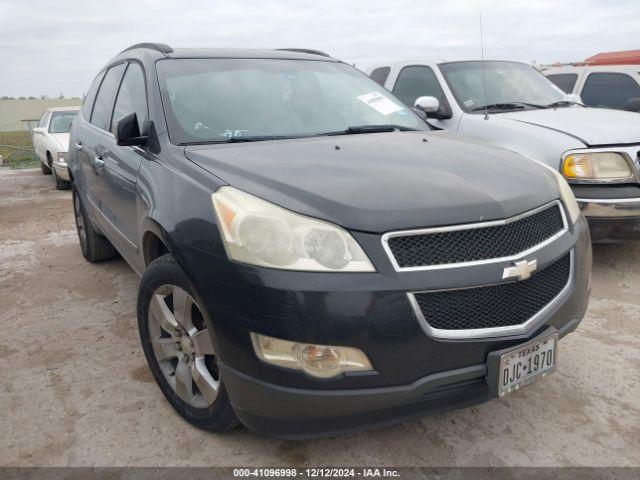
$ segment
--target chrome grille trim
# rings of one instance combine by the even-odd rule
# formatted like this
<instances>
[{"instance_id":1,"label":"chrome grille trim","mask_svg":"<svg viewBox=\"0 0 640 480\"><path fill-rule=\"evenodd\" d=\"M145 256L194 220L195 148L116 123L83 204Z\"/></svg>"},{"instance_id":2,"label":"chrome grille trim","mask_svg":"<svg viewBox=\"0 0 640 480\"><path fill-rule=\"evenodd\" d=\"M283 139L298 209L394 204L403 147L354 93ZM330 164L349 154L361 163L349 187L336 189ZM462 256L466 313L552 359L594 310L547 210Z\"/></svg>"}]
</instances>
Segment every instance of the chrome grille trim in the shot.
<instances>
[{"instance_id":1,"label":"chrome grille trim","mask_svg":"<svg viewBox=\"0 0 640 480\"><path fill-rule=\"evenodd\" d=\"M574 249L570 249L570 257L569 276L566 284L560 292L544 307L526 321L518 325L475 329L469 329L449 330L433 328L424 317L416 299L413 293L427 293L440 291L444 290L432 290L409 292L406 294L416 317L420 325L427 335L435 338L444 339L474 339L492 337L500 337L512 335L520 335L528 333L544 321L547 316L555 312L570 293L574 282ZM477 288L489 286L498 284L491 284L487 285L477 285L459 288L445 289L445 291ZM556 261L566 254L565 252L553 261Z\"/></svg>"},{"instance_id":2,"label":"chrome grille trim","mask_svg":"<svg viewBox=\"0 0 640 480\"><path fill-rule=\"evenodd\" d=\"M560 200L555 200L534 209L506 219L484 222L420 229L388 232L382 235L381 239L382 245L395 271L402 272L434 270L474 266L501 262L515 260L532 253L548 245L560 237L568 231L568 223L566 213L563 205ZM389 245L389 239L397 237L416 235L478 229L509 224L535 214L552 206L557 205L559 209L563 224L563 228L555 234L544 241L528 249L509 256L463 262L432 265L405 267L401 267L398 263Z\"/></svg>"}]
</instances>

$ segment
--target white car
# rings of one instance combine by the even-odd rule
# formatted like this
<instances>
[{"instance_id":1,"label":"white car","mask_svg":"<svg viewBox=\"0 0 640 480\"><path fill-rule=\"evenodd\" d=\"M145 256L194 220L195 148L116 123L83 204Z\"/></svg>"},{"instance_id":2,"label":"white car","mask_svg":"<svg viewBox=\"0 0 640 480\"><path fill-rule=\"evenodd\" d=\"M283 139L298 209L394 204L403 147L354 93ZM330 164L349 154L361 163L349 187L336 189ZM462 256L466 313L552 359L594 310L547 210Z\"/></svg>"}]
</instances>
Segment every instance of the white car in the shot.
<instances>
[{"instance_id":1,"label":"white car","mask_svg":"<svg viewBox=\"0 0 640 480\"><path fill-rule=\"evenodd\" d=\"M47 109L39 121L37 127L33 129L33 142L36 155L40 161L43 174L52 174L55 186L59 190L70 188L70 179L68 167L66 160L69 146L69 133L72 122L81 107L58 107Z\"/></svg>"},{"instance_id":2,"label":"white car","mask_svg":"<svg viewBox=\"0 0 640 480\"><path fill-rule=\"evenodd\" d=\"M584 104L592 107L609 108L640 112L640 64L636 65L569 66L547 67L541 71L545 76L566 93L572 93L580 95Z\"/></svg>"},{"instance_id":3,"label":"white car","mask_svg":"<svg viewBox=\"0 0 640 480\"><path fill-rule=\"evenodd\" d=\"M521 154L544 163L563 174L570 184L582 210L589 221L593 240L605 241L640 236L640 117L635 113L616 110L584 107L577 96L568 96L529 64L504 61L462 61L458 62L412 61L378 66L370 72L372 78L382 84L404 102L425 112L429 122L435 127L460 133ZM509 172L505 171L505 182L509 182ZM536 193L523 191L522 196Z\"/></svg>"}]
</instances>

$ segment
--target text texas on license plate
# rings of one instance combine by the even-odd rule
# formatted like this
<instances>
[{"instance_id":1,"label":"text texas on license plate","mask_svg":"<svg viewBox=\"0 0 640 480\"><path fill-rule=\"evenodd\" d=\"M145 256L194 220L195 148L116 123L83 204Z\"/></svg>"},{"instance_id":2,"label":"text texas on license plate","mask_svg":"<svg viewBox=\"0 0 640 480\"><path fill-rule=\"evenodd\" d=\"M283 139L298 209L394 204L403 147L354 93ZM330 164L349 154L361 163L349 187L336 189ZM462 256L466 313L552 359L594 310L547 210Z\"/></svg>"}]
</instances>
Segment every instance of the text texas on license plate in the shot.
<instances>
[{"instance_id":1,"label":"text texas on license plate","mask_svg":"<svg viewBox=\"0 0 640 480\"><path fill-rule=\"evenodd\" d=\"M501 356L498 392L498 396L502 396L530 384L554 371L556 367L556 354L559 335L556 333L552 335L516 348L506 353Z\"/></svg>"}]
</instances>

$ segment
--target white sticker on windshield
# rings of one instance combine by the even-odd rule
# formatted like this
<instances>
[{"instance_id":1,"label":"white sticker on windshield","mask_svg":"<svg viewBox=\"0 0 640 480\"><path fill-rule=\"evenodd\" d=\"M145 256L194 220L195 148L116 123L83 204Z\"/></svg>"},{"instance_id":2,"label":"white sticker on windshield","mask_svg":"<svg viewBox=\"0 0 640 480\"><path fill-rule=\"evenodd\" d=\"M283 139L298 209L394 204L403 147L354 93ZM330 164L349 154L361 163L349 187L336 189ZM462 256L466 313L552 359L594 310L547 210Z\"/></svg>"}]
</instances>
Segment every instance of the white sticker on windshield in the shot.
<instances>
[{"instance_id":1,"label":"white sticker on windshield","mask_svg":"<svg viewBox=\"0 0 640 480\"><path fill-rule=\"evenodd\" d=\"M380 93L378 92L369 92L371 93L364 94L357 97L360 101L366 104L377 111L381 114L386 116L404 109Z\"/></svg>"}]
</instances>

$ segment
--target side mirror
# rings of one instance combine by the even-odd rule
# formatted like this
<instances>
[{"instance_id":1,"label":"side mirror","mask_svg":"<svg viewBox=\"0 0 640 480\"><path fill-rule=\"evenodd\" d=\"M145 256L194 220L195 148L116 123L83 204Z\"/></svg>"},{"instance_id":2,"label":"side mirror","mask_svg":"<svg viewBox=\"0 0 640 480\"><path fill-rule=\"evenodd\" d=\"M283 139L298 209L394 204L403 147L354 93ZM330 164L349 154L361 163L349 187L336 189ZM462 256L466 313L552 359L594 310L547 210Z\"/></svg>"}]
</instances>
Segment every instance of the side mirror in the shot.
<instances>
[{"instance_id":1,"label":"side mirror","mask_svg":"<svg viewBox=\"0 0 640 480\"><path fill-rule=\"evenodd\" d=\"M635 112L640 112L640 97L636 97L628 100L624 105L624 110Z\"/></svg>"},{"instance_id":2,"label":"side mirror","mask_svg":"<svg viewBox=\"0 0 640 480\"><path fill-rule=\"evenodd\" d=\"M582 104L583 104L583 102L580 95L571 93L572 94L565 94L563 98L564 101L577 103Z\"/></svg>"},{"instance_id":3,"label":"side mirror","mask_svg":"<svg viewBox=\"0 0 640 480\"><path fill-rule=\"evenodd\" d=\"M32 129L32 132L36 134L44 134L46 129L43 127L36 127Z\"/></svg>"},{"instance_id":4,"label":"side mirror","mask_svg":"<svg viewBox=\"0 0 640 480\"><path fill-rule=\"evenodd\" d=\"M118 120L116 127L116 140L118 145L123 146L140 146L148 144L148 136L142 136L139 129L137 116L135 112L124 116Z\"/></svg>"},{"instance_id":5,"label":"side mirror","mask_svg":"<svg viewBox=\"0 0 640 480\"><path fill-rule=\"evenodd\" d=\"M439 100L432 96L421 96L416 99L414 103L414 107L421 110L427 114L439 112L440 108Z\"/></svg>"},{"instance_id":6,"label":"side mirror","mask_svg":"<svg viewBox=\"0 0 640 480\"><path fill-rule=\"evenodd\" d=\"M440 120L452 118L452 113L448 104L442 105L436 97L430 96L421 96L416 99L414 103L414 108L423 112L427 118L431 118Z\"/></svg>"}]
</instances>

